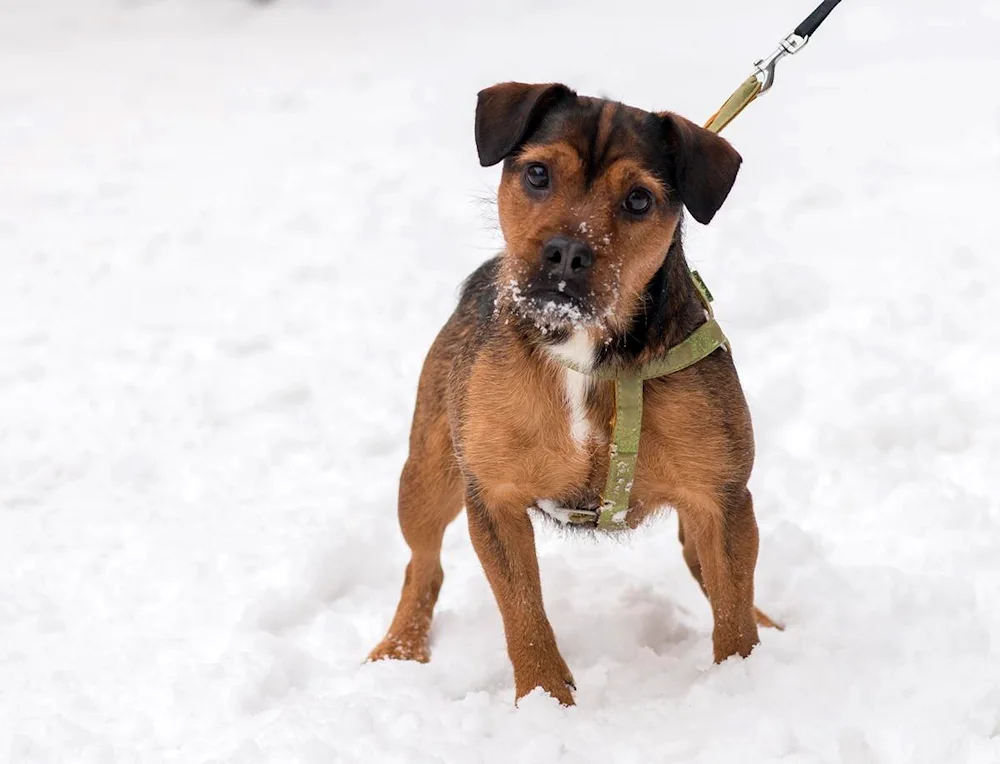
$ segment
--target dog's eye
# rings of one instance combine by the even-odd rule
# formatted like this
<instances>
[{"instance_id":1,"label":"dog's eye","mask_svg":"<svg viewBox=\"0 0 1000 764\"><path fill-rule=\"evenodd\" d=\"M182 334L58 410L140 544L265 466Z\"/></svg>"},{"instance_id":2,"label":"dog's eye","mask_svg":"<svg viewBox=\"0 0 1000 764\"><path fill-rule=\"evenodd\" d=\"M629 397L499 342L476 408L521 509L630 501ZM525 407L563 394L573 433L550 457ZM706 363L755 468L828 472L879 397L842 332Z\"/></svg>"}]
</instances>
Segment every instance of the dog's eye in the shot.
<instances>
[{"instance_id":1,"label":"dog's eye","mask_svg":"<svg viewBox=\"0 0 1000 764\"><path fill-rule=\"evenodd\" d=\"M524 180L530 187L537 190L541 190L545 189L549 186L550 180L548 168L544 164L538 163L531 163L524 169Z\"/></svg>"},{"instance_id":2,"label":"dog's eye","mask_svg":"<svg viewBox=\"0 0 1000 764\"><path fill-rule=\"evenodd\" d=\"M653 206L653 196L647 189L639 187L631 190L626 197L623 203L623 209L632 215L639 216L645 215Z\"/></svg>"}]
</instances>

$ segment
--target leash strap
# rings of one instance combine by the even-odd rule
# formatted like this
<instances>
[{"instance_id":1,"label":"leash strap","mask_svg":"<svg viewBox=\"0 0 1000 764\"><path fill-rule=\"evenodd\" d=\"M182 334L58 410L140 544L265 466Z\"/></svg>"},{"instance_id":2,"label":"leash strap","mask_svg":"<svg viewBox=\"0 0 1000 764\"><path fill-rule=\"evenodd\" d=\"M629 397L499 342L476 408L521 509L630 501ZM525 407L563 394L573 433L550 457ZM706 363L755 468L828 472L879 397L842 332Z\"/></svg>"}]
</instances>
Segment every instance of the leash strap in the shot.
<instances>
[{"instance_id":1,"label":"leash strap","mask_svg":"<svg viewBox=\"0 0 1000 764\"><path fill-rule=\"evenodd\" d=\"M704 127L713 132L718 133L724 128L750 104L762 92L762 82L755 73L747 78L741 85L709 120L705 123Z\"/></svg>"},{"instance_id":2,"label":"leash strap","mask_svg":"<svg viewBox=\"0 0 1000 764\"><path fill-rule=\"evenodd\" d=\"M836 6L842 1L840 0L824 0L808 17L795 28L794 33L805 38L809 38L819 27Z\"/></svg>"}]
</instances>

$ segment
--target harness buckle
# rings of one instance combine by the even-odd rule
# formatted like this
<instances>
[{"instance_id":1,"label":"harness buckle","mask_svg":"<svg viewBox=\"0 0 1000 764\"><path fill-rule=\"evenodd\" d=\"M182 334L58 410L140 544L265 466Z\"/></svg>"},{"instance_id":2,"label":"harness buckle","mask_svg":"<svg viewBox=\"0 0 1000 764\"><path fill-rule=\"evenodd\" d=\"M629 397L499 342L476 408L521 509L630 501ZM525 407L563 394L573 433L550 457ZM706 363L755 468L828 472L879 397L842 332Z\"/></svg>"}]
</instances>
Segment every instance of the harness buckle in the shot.
<instances>
[{"instance_id":1,"label":"harness buckle","mask_svg":"<svg viewBox=\"0 0 1000 764\"><path fill-rule=\"evenodd\" d=\"M541 499L536 501L535 507L545 514L564 525L597 525L600 514L598 509L580 508L574 507L570 508L564 507L551 500Z\"/></svg>"},{"instance_id":2,"label":"harness buckle","mask_svg":"<svg viewBox=\"0 0 1000 764\"><path fill-rule=\"evenodd\" d=\"M584 509L578 509L568 510L568 523L579 525L593 525L597 523L599 516L598 510Z\"/></svg>"}]
</instances>

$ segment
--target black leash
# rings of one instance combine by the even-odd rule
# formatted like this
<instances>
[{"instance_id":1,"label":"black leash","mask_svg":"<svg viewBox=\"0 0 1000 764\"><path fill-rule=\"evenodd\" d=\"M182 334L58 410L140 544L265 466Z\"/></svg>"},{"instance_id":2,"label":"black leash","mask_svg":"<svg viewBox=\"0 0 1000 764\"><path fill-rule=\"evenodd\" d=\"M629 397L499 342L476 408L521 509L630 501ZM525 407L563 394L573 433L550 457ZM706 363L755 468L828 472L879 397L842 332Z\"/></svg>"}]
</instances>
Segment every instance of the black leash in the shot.
<instances>
[{"instance_id":1,"label":"black leash","mask_svg":"<svg viewBox=\"0 0 1000 764\"><path fill-rule=\"evenodd\" d=\"M795 34L808 39L819 27L841 0L824 0L819 6L810 13L808 17L795 28L794 33Z\"/></svg>"}]
</instances>

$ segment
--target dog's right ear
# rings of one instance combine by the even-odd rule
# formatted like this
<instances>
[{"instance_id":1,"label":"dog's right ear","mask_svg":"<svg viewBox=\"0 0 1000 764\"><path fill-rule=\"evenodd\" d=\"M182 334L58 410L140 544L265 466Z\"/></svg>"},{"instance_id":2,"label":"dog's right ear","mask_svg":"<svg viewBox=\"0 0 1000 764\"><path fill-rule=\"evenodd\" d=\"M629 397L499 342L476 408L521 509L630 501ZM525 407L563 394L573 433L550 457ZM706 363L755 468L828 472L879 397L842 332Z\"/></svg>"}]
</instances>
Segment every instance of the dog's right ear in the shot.
<instances>
[{"instance_id":1,"label":"dog's right ear","mask_svg":"<svg viewBox=\"0 0 1000 764\"><path fill-rule=\"evenodd\" d=\"M575 97L575 92L561 84L529 84L509 82L498 84L478 92L475 122L475 138L481 165L485 167L495 165L511 154L529 137L549 109L564 98Z\"/></svg>"}]
</instances>

